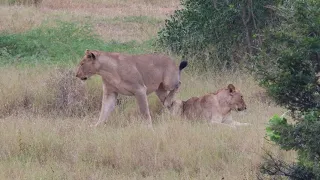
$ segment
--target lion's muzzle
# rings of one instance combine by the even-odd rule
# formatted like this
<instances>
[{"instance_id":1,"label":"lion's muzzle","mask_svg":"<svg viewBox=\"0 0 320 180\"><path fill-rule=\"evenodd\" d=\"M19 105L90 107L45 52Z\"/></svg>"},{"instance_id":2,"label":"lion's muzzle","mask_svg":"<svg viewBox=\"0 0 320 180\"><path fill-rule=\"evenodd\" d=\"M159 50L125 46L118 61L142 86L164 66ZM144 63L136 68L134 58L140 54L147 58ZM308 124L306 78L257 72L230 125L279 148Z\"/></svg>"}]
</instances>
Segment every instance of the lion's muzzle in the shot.
<instances>
[{"instance_id":1,"label":"lion's muzzle","mask_svg":"<svg viewBox=\"0 0 320 180\"><path fill-rule=\"evenodd\" d=\"M76 77L81 79L82 80L87 80L89 78L85 76L81 76L78 72L76 75Z\"/></svg>"},{"instance_id":2,"label":"lion's muzzle","mask_svg":"<svg viewBox=\"0 0 320 180\"><path fill-rule=\"evenodd\" d=\"M247 109L246 106L241 107L237 108L237 111L242 111Z\"/></svg>"}]
</instances>

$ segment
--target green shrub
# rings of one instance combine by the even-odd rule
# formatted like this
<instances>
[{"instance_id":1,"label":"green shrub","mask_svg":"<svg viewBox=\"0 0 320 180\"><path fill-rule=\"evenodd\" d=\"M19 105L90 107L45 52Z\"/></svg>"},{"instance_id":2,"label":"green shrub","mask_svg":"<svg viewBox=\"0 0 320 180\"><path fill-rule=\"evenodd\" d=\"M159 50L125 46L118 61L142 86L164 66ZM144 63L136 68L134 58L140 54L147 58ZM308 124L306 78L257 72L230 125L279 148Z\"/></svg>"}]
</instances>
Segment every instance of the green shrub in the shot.
<instances>
[{"instance_id":1,"label":"green shrub","mask_svg":"<svg viewBox=\"0 0 320 180\"><path fill-rule=\"evenodd\" d=\"M287 150L293 150L297 151L298 155L298 163L290 164L285 163L279 160L274 160L270 154L269 157L265 163L261 167L261 172L269 175L286 176L292 179L298 179L302 180L309 179L320 179L320 151L319 147L320 135L320 111L311 111L303 114L302 118L295 124L288 124L286 118L276 116L269 120L269 124L267 128L267 134L272 141L279 145L282 149Z\"/></svg>"},{"instance_id":2,"label":"green shrub","mask_svg":"<svg viewBox=\"0 0 320 180\"><path fill-rule=\"evenodd\" d=\"M221 67L228 66L234 62L240 62L247 53L251 54L255 51L253 47L258 46L263 41L259 35L263 28L271 24L276 24L277 20L273 14L273 10L266 8L279 2L275 0L239 1L235 0L225 1L199 0L182 0L183 9L176 10L172 16L165 22L165 26L159 33L159 41L160 45L171 50L175 53L185 56L195 56L199 65L213 67L211 66ZM205 59L209 59L209 61L205 62Z\"/></svg>"},{"instance_id":3,"label":"green shrub","mask_svg":"<svg viewBox=\"0 0 320 180\"><path fill-rule=\"evenodd\" d=\"M317 85L317 80L316 73L320 71L320 2L311 0L306 1L297 1L287 4L287 9L283 11L284 19L282 24L278 27L270 30L266 32L266 38L261 53L255 58L257 67L256 71L262 85L267 88L270 95L273 96L278 104L285 106L291 110L307 110L313 108L319 108L320 106L319 97L320 99L319 88Z\"/></svg>"},{"instance_id":4,"label":"green shrub","mask_svg":"<svg viewBox=\"0 0 320 180\"><path fill-rule=\"evenodd\" d=\"M283 20L280 26L266 31L264 45L260 54L255 58L257 65L256 73L261 83L267 90L270 95L275 99L277 103L291 110L295 123L289 125L287 121L284 117L274 116L269 122L267 129L267 134L272 141L279 145L281 149L297 151L298 156L297 163L290 164L273 159L271 155L261 167L262 173L274 176L285 176L291 179L320 179L320 151L319 147L320 137L320 88L317 82L316 73L320 72L320 1L310 0L296 0L287 2L283 7L279 8L279 14L283 16Z\"/></svg>"}]
</instances>

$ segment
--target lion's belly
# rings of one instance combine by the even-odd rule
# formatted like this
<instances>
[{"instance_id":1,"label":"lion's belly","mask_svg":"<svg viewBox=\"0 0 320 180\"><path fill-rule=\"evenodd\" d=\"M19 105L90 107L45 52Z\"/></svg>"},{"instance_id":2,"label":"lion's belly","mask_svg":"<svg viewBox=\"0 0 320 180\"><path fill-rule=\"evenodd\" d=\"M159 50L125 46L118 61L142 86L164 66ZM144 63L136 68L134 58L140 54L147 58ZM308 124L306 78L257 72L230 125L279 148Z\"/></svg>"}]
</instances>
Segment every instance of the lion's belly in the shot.
<instances>
[{"instance_id":1,"label":"lion's belly","mask_svg":"<svg viewBox=\"0 0 320 180\"><path fill-rule=\"evenodd\" d=\"M184 115L189 119L193 119L200 118L202 114L202 111L201 110L199 98L198 98L195 97L191 98L185 102L184 107Z\"/></svg>"},{"instance_id":2,"label":"lion's belly","mask_svg":"<svg viewBox=\"0 0 320 180\"><path fill-rule=\"evenodd\" d=\"M133 96L134 94L133 92L129 90L122 86L116 86L118 87L113 86L109 86L111 85L107 86L107 91L110 92L114 92L118 93L122 95Z\"/></svg>"},{"instance_id":3,"label":"lion's belly","mask_svg":"<svg viewBox=\"0 0 320 180\"><path fill-rule=\"evenodd\" d=\"M158 89L160 84L162 81L162 76L159 75L159 72L155 71L155 73L147 73L141 74L140 72L133 70L125 72L121 72L120 74L113 73L113 74L109 73L105 73L103 79L104 83L109 87L108 90L111 91L116 92L120 94L131 96L133 96L136 92L141 90L142 88L146 88L146 93L149 94L153 92Z\"/></svg>"},{"instance_id":4,"label":"lion's belly","mask_svg":"<svg viewBox=\"0 0 320 180\"><path fill-rule=\"evenodd\" d=\"M134 92L132 87L126 83L120 81L115 83L116 82L108 81L104 80L104 83L106 88L109 94L109 92L115 92L123 95L132 96L134 95Z\"/></svg>"}]
</instances>

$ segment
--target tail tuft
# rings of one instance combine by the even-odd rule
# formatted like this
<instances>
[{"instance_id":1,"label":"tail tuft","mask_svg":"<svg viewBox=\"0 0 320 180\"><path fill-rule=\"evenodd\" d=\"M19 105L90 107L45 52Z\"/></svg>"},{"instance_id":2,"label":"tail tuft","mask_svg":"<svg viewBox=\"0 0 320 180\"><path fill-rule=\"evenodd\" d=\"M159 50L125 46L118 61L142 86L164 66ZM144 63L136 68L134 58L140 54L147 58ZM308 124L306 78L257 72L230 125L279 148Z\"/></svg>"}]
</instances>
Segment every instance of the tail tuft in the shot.
<instances>
[{"instance_id":1,"label":"tail tuft","mask_svg":"<svg viewBox=\"0 0 320 180\"><path fill-rule=\"evenodd\" d=\"M179 66L179 69L180 71L185 68L188 64L188 62L186 61L182 61Z\"/></svg>"}]
</instances>

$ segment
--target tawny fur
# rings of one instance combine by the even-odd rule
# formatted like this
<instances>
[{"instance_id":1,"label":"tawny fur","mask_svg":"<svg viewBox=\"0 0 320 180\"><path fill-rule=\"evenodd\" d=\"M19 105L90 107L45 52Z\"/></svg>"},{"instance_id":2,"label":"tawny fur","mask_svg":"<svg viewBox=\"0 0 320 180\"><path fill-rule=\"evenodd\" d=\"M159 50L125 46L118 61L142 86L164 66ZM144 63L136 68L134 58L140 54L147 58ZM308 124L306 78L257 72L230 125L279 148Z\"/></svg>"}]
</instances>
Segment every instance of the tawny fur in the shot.
<instances>
[{"instance_id":1,"label":"tawny fur","mask_svg":"<svg viewBox=\"0 0 320 180\"><path fill-rule=\"evenodd\" d=\"M231 126L250 125L247 123L243 123L237 122L232 120L231 111L233 110L238 111L242 111L246 109L246 105L244 101L241 93L235 89L235 87L230 83L227 88L220 89L215 93L210 93L200 97L193 97L185 101L178 100L174 100L170 108L169 109L173 114L180 115L185 118L190 119L204 119L212 123L224 123Z\"/></svg>"},{"instance_id":2,"label":"tawny fur","mask_svg":"<svg viewBox=\"0 0 320 180\"><path fill-rule=\"evenodd\" d=\"M78 70L76 76L84 81L91 76L96 74L102 76L103 86L103 95L101 113L98 121L94 126L106 121L110 113L115 108L117 95L120 94L130 96L135 96L142 116L146 119L149 126L152 126L152 123L147 100L147 95L155 91L163 105L167 106L171 104L175 90L180 86L180 71L188 65L186 61L181 62L180 66L178 68L173 60L167 56L158 54L129 55L118 53L107 52L92 50L86 50L85 55L79 64Z\"/></svg>"}]
</instances>

